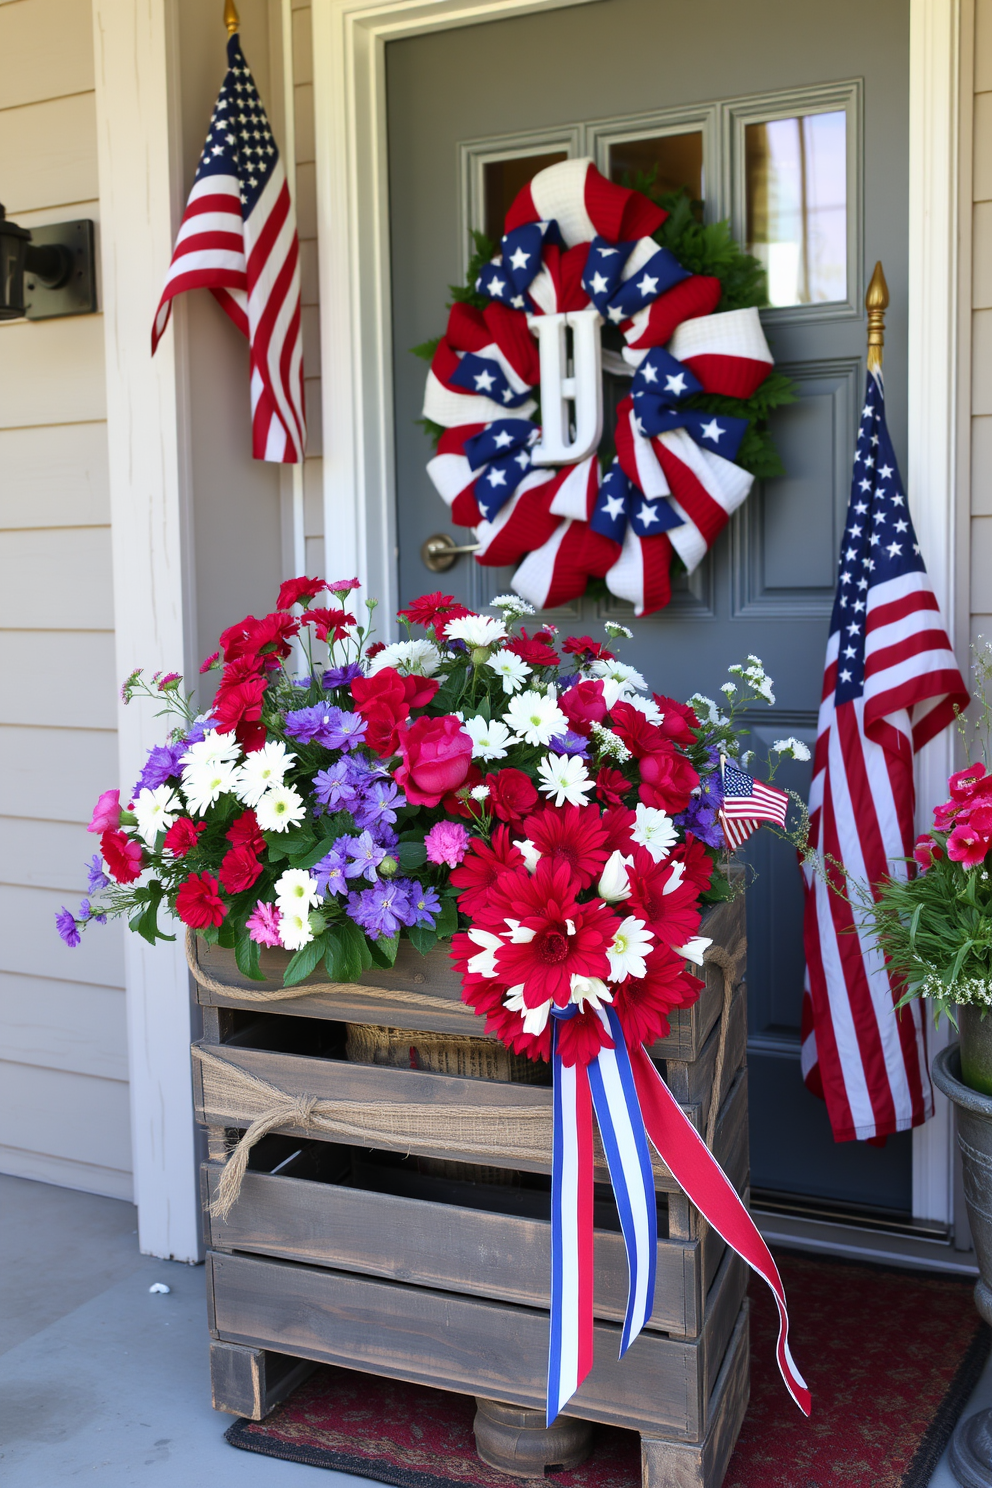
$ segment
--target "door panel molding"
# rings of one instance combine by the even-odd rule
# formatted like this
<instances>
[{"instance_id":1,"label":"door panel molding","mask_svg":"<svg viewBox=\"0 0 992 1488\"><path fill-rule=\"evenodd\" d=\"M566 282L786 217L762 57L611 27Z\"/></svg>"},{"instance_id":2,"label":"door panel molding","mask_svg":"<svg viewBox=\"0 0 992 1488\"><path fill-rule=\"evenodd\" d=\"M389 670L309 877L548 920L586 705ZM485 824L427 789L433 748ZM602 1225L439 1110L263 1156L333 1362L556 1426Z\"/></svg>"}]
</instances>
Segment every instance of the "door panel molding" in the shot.
<instances>
[{"instance_id":1,"label":"door panel molding","mask_svg":"<svg viewBox=\"0 0 992 1488\"><path fill-rule=\"evenodd\" d=\"M509 160L533 154L544 154L563 149L571 159L584 153L583 127L580 123L556 128L549 128L481 138L460 143L458 149L459 217L462 228L462 276L467 273L470 256L471 232L484 227L484 168L487 163Z\"/></svg>"}]
</instances>

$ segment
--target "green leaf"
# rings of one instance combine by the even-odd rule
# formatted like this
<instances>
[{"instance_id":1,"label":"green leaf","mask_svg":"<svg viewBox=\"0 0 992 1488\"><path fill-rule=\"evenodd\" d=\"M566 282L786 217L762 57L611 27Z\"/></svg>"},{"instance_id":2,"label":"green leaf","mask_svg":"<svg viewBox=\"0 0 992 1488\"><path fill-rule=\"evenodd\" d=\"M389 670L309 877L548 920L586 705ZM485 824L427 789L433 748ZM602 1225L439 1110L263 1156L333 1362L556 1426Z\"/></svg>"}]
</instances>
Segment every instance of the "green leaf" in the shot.
<instances>
[{"instance_id":1,"label":"green leaf","mask_svg":"<svg viewBox=\"0 0 992 1488\"><path fill-rule=\"evenodd\" d=\"M266 981L265 975L260 972L260 944L252 939L246 929L242 927L236 931L234 948L236 963L240 972L250 980L259 981Z\"/></svg>"},{"instance_id":2,"label":"green leaf","mask_svg":"<svg viewBox=\"0 0 992 1488\"><path fill-rule=\"evenodd\" d=\"M305 980L314 970L326 952L326 934L317 937L294 954L284 974L284 986L296 985Z\"/></svg>"},{"instance_id":3,"label":"green leaf","mask_svg":"<svg viewBox=\"0 0 992 1488\"><path fill-rule=\"evenodd\" d=\"M400 841L398 848L398 859L401 870L406 873L423 865L427 860L426 849L422 838L418 841Z\"/></svg>"},{"instance_id":4,"label":"green leaf","mask_svg":"<svg viewBox=\"0 0 992 1488\"><path fill-rule=\"evenodd\" d=\"M394 965L398 951L399 943L399 935L397 934L391 937L369 938L367 943L373 962L380 967L386 968Z\"/></svg>"},{"instance_id":5,"label":"green leaf","mask_svg":"<svg viewBox=\"0 0 992 1488\"><path fill-rule=\"evenodd\" d=\"M458 925L458 915L456 905L453 899L447 898L442 900L440 911L436 919L435 932L438 939L447 939L456 932Z\"/></svg>"},{"instance_id":6,"label":"green leaf","mask_svg":"<svg viewBox=\"0 0 992 1488\"><path fill-rule=\"evenodd\" d=\"M426 925L413 925L408 932L409 939L419 953L424 957L436 945L438 937L435 930Z\"/></svg>"},{"instance_id":7,"label":"green leaf","mask_svg":"<svg viewBox=\"0 0 992 1488\"><path fill-rule=\"evenodd\" d=\"M336 979L345 982L356 981L372 964L372 958L365 935L351 920L344 920L336 928L340 941L341 950L340 973Z\"/></svg>"}]
</instances>

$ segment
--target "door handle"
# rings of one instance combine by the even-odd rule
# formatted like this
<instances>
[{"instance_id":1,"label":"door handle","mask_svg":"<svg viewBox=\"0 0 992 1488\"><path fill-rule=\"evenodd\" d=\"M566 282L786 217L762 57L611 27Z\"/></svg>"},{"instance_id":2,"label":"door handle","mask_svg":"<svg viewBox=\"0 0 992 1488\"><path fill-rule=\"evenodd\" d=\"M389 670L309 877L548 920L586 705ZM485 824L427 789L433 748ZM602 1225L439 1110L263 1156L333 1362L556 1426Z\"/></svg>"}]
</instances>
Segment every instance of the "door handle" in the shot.
<instances>
[{"instance_id":1,"label":"door handle","mask_svg":"<svg viewBox=\"0 0 992 1488\"><path fill-rule=\"evenodd\" d=\"M473 553L480 547L479 543L458 545L448 533L438 533L426 539L421 548L421 558L426 568L433 573L442 573L452 568L462 554Z\"/></svg>"}]
</instances>

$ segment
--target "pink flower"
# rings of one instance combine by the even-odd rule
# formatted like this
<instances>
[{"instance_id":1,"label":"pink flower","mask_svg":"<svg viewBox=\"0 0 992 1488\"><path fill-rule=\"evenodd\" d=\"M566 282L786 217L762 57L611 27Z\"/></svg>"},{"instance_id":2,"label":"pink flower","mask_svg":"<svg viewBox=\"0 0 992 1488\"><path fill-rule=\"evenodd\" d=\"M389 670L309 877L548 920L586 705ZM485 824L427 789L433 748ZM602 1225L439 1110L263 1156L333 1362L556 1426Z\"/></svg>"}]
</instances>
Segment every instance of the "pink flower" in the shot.
<instances>
[{"instance_id":1,"label":"pink flower","mask_svg":"<svg viewBox=\"0 0 992 1488\"><path fill-rule=\"evenodd\" d=\"M102 833L108 830L114 830L119 826L121 810L120 805L120 790L105 791L99 798L94 808L92 818L87 830L94 833Z\"/></svg>"},{"instance_id":2,"label":"pink flower","mask_svg":"<svg viewBox=\"0 0 992 1488\"><path fill-rule=\"evenodd\" d=\"M976 866L984 860L989 848L989 837L976 831L969 825L959 825L954 828L947 841L947 855L952 861L959 862L966 867Z\"/></svg>"},{"instance_id":3,"label":"pink flower","mask_svg":"<svg viewBox=\"0 0 992 1488\"><path fill-rule=\"evenodd\" d=\"M281 947L279 928L281 916L279 908L274 904L259 900L253 913L245 923L251 940L262 945L272 948Z\"/></svg>"},{"instance_id":4,"label":"pink flower","mask_svg":"<svg viewBox=\"0 0 992 1488\"><path fill-rule=\"evenodd\" d=\"M937 842L928 834L922 834L916 840L913 855L920 868L925 872L938 859L943 856L943 850Z\"/></svg>"},{"instance_id":5,"label":"pink flower","mask_svg":"<svg viewBox=\"0 0 992 1488\"><path fill-rule=\"evenodd\" d=\"M340 594L360 588L360 581L356 578L346 580L336 581L327 585L328 590L336 594Z\"/></svg>"},{"instance_id":6,"label":"pink flower","mask_svg":"<svg viewBox=\"0 0 992 1488\"><path fill-rule=\"evenodd\" d=\"M452 868L456 867L465 859L470 835L464 826L448 821L443 821L436 824L426 836L425 845L428 861L435 864L445 864Z\"/></svg>"},{"instance_id":7,"label":"pink flower","mask_svg":"<svg viewBox=\"0 0 992 1488\"><path fill-rule=\"evenodd\" d=\"M394 772L394 779L407 796L409 802L416 805L437 806L444 796L464 783L471 764L472 740L458 719L451 714L436 718L421 716L404 732L400 740L402 763Z\"/></svg>"}]
</instances>

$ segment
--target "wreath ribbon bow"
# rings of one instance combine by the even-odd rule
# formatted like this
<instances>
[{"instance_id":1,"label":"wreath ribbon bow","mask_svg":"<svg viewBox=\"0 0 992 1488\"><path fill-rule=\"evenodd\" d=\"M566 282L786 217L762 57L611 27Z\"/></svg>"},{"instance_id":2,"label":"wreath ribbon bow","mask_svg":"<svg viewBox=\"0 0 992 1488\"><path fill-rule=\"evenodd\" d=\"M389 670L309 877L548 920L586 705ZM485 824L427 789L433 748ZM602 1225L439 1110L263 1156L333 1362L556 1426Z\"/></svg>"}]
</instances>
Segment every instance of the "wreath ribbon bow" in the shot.
<instances>
[{"instance_id":1,"label":"wreath ribbon bow","mask_svg":"<svg viewBox=\"0 0 992 1488\"><path fill-rule=\"evenodd\" d=\"M618 1209L628 1262L628 1294L619 1350L621 1359L648 1321L653 1311L657 1258L657 1210L649 1140L687 1196L716 1231L772 1289L780 1319L776 1356L785 1385L803 1413L810 1415L811 1395L793 1360L788 1341L789 1322L784 1288L773 1258L737 1192L669 1090L642 1045L629 1049L620 1019L610 1006L596 1012L611 1040L588 1065L565 1065L558 1050L558 1024L579 1011L573 1006L553 1010L553 1114L551 1319L546 1420L549 1426L579 1388L593 1365L594 1290L593 1175L593 1111L600 1131Z\"/></svg>"}]
</instances>

